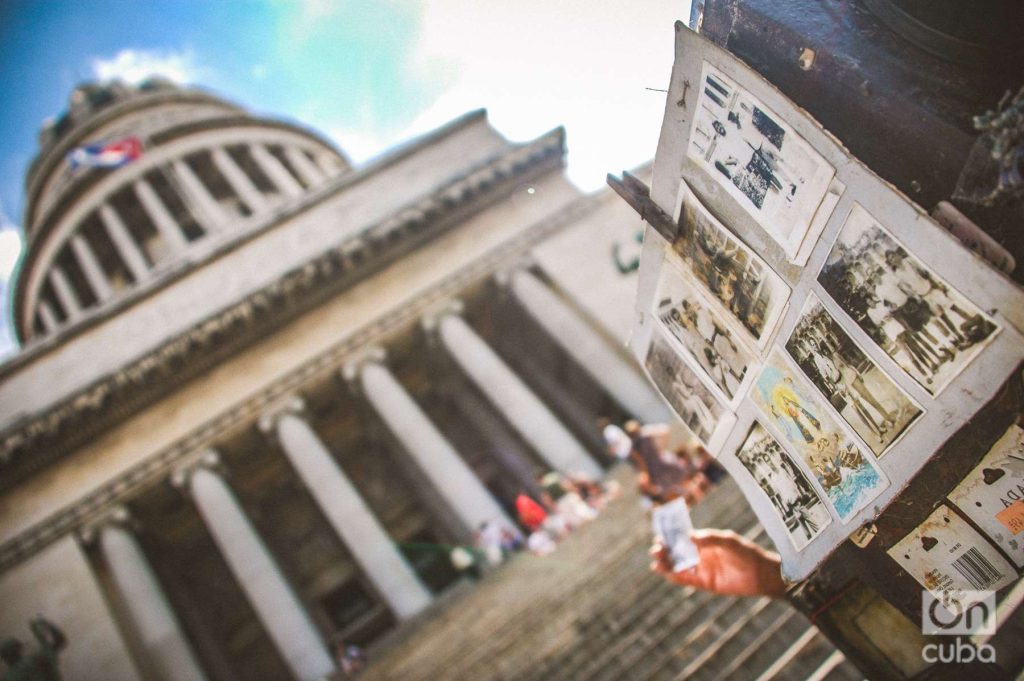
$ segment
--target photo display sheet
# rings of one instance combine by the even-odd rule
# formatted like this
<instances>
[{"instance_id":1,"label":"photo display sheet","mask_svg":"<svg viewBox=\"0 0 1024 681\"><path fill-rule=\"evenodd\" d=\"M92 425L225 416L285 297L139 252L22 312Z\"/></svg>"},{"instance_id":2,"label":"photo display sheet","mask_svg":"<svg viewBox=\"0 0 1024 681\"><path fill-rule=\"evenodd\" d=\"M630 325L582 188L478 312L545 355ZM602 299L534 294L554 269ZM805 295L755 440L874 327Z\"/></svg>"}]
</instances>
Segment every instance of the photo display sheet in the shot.
<instances>
[{"instance_id":1,"label":"photo display sheet","mask_svg":"<svg viewBox=\"0 0 1024 681\"><path fill-rule=\"evenodd\" d=\"M677 30L676 59L654 171L651 198L675 219L679 234L671 244L651 228L645 235L631 348L665 401L738 482L783 558L783 574L793 581L805 577L848 537L876 518L945 442L993 397L1024 357L1024 294L1013 283L959 243L920 208L857 161L816 122L750 68L690 30ZM973 475L979 482L951 494L951 503L987 493L972 509L987 545L1008 550L1018 569L1024 564L1017 547L1024 546L1024 491L1019 504L1010 493L1024 467L1005 457ZM925 557L915 563L915 574L929 574Z\"/></svg>"}]
</instances>

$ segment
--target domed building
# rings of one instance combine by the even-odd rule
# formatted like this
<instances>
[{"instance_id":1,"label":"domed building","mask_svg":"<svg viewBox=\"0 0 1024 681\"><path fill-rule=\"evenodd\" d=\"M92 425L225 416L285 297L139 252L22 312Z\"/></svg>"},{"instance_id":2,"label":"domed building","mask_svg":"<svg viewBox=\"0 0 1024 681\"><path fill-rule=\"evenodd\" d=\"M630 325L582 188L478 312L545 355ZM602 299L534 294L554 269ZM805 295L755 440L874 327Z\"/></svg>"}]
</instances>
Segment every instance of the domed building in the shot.
<instances>
[{"instance_id":1,"label":"domed building","mask_svg":"<svg viewBox=\"0 0 1024 681\"><path fill-rule=\"evenodd\" d=\"M489 126L485 111L472 112L359 168L318 134L295 124L255 116L209 93L152 80L136 88L114 83L76 88L66 113L45 127L26 181L25 250L12 299L14 329L24 348L0 370L0 634L26 639L28 620L40 613L63 629L69 642L61 663L65 679L321 679L337 673L331 647L340 640L366 645L445 609L444 592L465 581L449 560L450 547L467 544L483 522L513 526L513 499L549 469L598 476L609 462L594 424L597 416L667 420L667 411L623 348L636 283L628 259L638 253L632 209L608 192L585 197L564 177L565 138L560 128L527 143L511 144ZM84 146L127 139L135 160L116 167L77 162Z\"/></svg>"}]
</instances>

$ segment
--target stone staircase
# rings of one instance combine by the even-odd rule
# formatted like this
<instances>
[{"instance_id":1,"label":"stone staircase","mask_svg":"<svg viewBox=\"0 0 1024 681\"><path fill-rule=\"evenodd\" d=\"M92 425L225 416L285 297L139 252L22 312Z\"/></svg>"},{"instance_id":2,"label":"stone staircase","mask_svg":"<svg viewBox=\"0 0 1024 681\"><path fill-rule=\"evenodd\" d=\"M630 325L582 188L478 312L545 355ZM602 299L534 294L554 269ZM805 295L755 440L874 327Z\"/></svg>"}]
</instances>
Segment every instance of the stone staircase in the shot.
<instances>
[{"instance_id":1,"label":"stone staircase","mask_svg":"<svg viewBox=\"0 0 1024 681\"><path fill-rule=\"evenodd\" d=\"M668 681L680 679L798 679L811 681L861 679L862 675L799 613L784 602L763 598L726 598L671 585L648 571L649 522L634 490L631 471L623 468L615 471L625 493L605 509L597 520L573 534L550 556L519 555L471 589L463 589L369 650L371 664L360 678L366 681L426 681L463 679L477 681L619 681ZM768 541L736 485L728 480L711 492L691 513L696 527L731 528L764 545Z\"/></svg>"}]
</instances>

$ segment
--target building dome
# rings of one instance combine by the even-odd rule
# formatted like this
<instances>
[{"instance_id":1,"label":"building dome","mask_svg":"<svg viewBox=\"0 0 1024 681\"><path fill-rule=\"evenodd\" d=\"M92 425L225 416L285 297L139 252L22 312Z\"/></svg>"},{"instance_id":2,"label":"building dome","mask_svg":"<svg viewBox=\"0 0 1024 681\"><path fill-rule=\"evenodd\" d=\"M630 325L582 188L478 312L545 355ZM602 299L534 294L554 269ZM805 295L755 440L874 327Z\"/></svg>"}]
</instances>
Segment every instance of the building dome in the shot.
<instances>
[{"instance_id":1,"label":"building dome","mask_svg":"<svg viewBox=\"0 0 1024 681\"><path fill-rule=\"evenodd\" d=\"M548 470L599 475L605 459L593 425L598 415L664 420L666 409L615 337L630 323L633 277L621 276L609 258L629 209L608 192L585 197L564 177L565 132L558 128L525 143L511 143L490 126L484 111L471 112L352 171L339 151L301 127L257 118L209 94L156 81L137 87L84 85L74 91L66 115L45 125L26 185L27 249L16 291L17 325L26 346L0 368L0 633L16 632L38 612L60 625L69 642L61 663L67 679L248 679L302 681L337 677L330 641L367 645L415 628L461 579L447 549L471 543L482 524L511 529L515 496ZM67 154L84 146L135 137L142 149L138 159L115 168L70 167ZM48 584L73 597L53 603Z\"/></svg>"},{"instance_id":2,"label":"building dome","mask_svg":"<svg viewBox=\"0 0 1024 681\"><path fill-rule=\"evenodd\" d=\"M14 296L14 323L19 340L28 342L64 331L115 300L153 285L163 273L186 267L218 244L240 239L288 203L350 168L347 159L325 140L307 130L291 124L254 117L235 106L200 90L181 88L163 79L151 79L135 87L118 82L81 84L71 94L67 111L44 125L39 136L40 148L27 176L24 223L28 244ZM141 146L140 158L115 168L75 164L69 159L73 149L135 137Z\"/></svg>"}]
</instances>

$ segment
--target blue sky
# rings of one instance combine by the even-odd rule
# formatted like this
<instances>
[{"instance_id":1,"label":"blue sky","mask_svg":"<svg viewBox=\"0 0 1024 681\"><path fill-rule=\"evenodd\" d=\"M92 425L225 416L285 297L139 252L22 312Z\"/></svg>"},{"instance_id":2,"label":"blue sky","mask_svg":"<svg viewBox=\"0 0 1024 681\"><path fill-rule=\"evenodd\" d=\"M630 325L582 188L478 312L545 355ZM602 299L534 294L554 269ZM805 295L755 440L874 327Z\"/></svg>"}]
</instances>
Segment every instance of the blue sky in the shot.
<instances>
[{"instance_id":1,"label":"blue sky","mask_svg":"<svg viewBox=\"0 0 1024 681\"><path fill-rule=\"evenodd\" d=\"M592 0L423 0L415 2L404 0L0 0L0 78L5 94L0 113L0 286L4 287L0 357L13 351L7 328L7 284L19 253L24 173L35 152L36 135L43 120L64 110L70 90L79 82L119 78L134 83L155 72L179 82L202 86L261 114L298 121L322 132L358 163L472 109L488 107L492 125L512 140L526 140L561 124L568 129L569 177L586 191L600 187L605 173L635 166L654 155L665 95L645 88L667 88L673 56L673 21L689 16L689 0L653 0L644 3Z\"/></svg>"}]
</instances>

